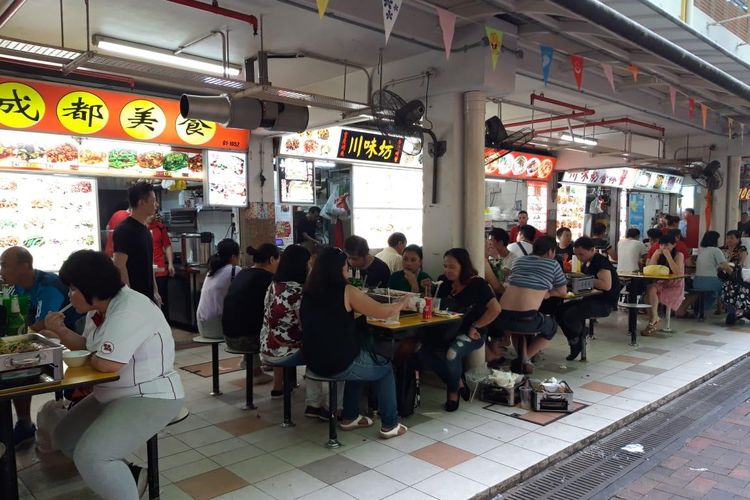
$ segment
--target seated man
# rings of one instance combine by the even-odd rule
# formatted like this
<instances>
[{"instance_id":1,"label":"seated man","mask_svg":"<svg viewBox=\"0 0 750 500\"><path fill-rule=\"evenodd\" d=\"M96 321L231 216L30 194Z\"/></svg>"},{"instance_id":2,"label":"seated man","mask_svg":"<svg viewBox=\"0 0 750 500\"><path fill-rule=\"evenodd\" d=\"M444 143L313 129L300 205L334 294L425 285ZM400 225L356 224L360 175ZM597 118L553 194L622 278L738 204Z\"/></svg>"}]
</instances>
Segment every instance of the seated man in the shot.
<instances>
[{"instance_id":1,"label":"seated man","mask_svg":"<svg viewBox=\"0 0 750 500\"><path fill-rule=\"evenodd\" d=\"M533 226L525 225L520 228L517 240L508 246L508 251L516 257L519 257L532 254L533 244L537 231Z\"/></svg>"},{"instance_id":2,"label":"seated man","mask_svg":"<svg viewBox=\"0 0 750 500\"><path fill-rule=\"evenodd\" d=\"M566 279L561 267L555 259L556 242L552 237L542 236L534 242L531 255L521 257L515 260L511 274L506 283L506 289L500 300L501 312L497 320L505 331L518 332L538 333L527 347L527 357L530 359L546 346L556 333L557 325L553 319L538 312L543 300L551 296L563 297L567 294ZM511 370L517 373L531 372L534 367L523 367L525 360L517 359L511 364Z\"/></svg>"},{"instance_id":3,"label":"seated man","mask_svg":"<svg viewBox=\"0 0 750 500\"><path fill-rule=\"evenodd\" d=\"M367 240L359 236L354 235L347 238L344 243L344 251L347 256L352 278L362 280L364 286L370 288L387 287L391 272L387 264L377 257L370 255L370 250Z\"/></svg>"},{"instance_id":4,"label":"seated man","mask_svg":"<svg viewBox=\"0 0 750 500\"><path fill-rule=\"evenodd\" d=\"M516 257L508 250L509 236L505 230L500 228L494 228L490 231L486 246L485 278L498 296L502 295L504 291L504 284L506 280L513 262Z\"/></svg>"},{"instance_id":5,"label":"seated man","mask_svg":"<svg viewBox=\"0 0 750 500\"><path fill-rule=\"evenodd\" d=\"M593 283L594 289L599 290L604 293L579 300L570 301L558 308L555 317L567 339L570 347L570 354L566 359L575 360L581 352L586 319L597 317L606 317L616 308L621 288L617 274L609 259L604 255L598 253L594 242L591 238L581 237L574 244L575 254L582 264L582 273L595 277Z\"/></svg>"},{"instance_id":6,"label":"seated man","mask_svg":"<svg viewBox=\"0 0 750 500\"><path fill-rule=\"evenodd\" d=\"M596 250L612 259L613 261L617 261L617 255L614 248L610 243L606 236L607 232L607 226L601 223L594 223L591 227L591 239L593 240Z\"/></svg>"}]
</instances>

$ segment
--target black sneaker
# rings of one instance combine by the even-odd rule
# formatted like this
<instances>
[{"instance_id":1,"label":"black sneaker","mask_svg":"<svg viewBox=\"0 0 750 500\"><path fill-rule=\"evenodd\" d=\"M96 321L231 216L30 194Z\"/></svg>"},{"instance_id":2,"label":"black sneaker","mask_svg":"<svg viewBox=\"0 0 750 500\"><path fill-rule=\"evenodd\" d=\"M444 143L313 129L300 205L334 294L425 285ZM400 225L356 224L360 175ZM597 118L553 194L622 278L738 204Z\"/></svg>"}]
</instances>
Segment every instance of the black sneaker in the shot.
<instances>
[{"instance_id":1,"label":"black sneaker","mask_svg":"<svg viewBox=\"0 0 750 500\"><path fill-rule=\"evenodd\" d=\"M148 484L147 469L143 468L129 462L128 466L134 478L138 492L138 498L142 498L146 491Z\"/></svg>"},{"instance_id":2,"label":"black sneaker","mask_svg":"<svg viewBox=\"0 0 750 500\"><path fill-rule=\"evenodd\" d=\"M272 390L271 393L271 399L279 399L283 398L283 390Z\"/></svg>"},{"instance_id":3,"label":"black sneaker","mask_svg":"<svg viewBox=\"0 0 750 500\"><path fill-rule=\"evenodd\" d=\"M304 413L304 416L310 418L321 418L321 408L310 406L306 406Z\"/></svg>"}]
</instances>

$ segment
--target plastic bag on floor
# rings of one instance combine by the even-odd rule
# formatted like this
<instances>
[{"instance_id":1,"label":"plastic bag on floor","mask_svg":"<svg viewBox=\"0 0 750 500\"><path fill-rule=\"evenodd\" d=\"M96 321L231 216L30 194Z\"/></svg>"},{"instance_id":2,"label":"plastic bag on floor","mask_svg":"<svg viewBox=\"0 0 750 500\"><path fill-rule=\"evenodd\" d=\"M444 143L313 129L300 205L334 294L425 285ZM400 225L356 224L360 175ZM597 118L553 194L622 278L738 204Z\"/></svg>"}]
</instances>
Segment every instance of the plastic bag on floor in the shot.
<instances>
[{"instance_id":1,"label":"plastic bag on floor","mask_svg":"<svg viewBox=\"0 0 750 500\"><path fill-rule=\"evenodd\" d=\"M59 423L68 413L67 402L63 400L59 401L52 400L44 404L37 415L37 429L36 446L38 451L43 454L55 452L59 449L54 441L52 437L56 427Z\"/></svg>"}]
</instances>

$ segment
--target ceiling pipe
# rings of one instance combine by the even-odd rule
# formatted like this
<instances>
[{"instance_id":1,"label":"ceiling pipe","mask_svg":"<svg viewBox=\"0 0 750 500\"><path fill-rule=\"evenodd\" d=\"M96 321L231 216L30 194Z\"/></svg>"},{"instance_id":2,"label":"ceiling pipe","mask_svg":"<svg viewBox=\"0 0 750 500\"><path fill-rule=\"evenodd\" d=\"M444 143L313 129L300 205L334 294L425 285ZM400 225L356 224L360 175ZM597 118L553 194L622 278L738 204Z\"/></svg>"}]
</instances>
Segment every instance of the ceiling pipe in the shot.
<instances>
[{"instance_id":1,"label":"ceiling pipe","mask_svg":"<svg viewBox=\"0 0 750 500\"><path fill-rule=\"evenodd\" d=\"M698 76L732 94L744 98L750 103L750 86L661 36L634 21L601 2L597 0L548 0L549 3L554 4L610 32L630 41L662 59L678 66L690 73Z\"/></svg>"},{"instance_id":2,"label":"ceiling pipe","mask_svg":"<svg viewBox=\"0 0 750 500\"><path fill-rule=\"evenodd\" d=\"M656 125L635 120L625 117L627 118L621 118L602 120L598 121L566 126L557 127L541 130L535 130L534 135L536 136L556 132L566 131L590 127L602 126L606 127L621 124L627 124L652 129L660 132L662 138L665 134L665 129Z\"/></svg>"},{"instance_id":3,"label":"ceiling pipe","mask_svg":"<svg viewBox=\"0 0 750 500\"><path fill-rule=\"evenodd\" d=\"M543 94L532 94L530 99L532 107L537 100L551 104L575 110L571 113L556 115L548 117L509 123L505 124L505 127L515 127L539 123L545 123L567 119L576 119L595 114L595 110L588 108L557 100L545 97Z\"/></svg>"},{"instance_id":4,"label":"ceiling pipe","mask_svg":"<svg viewBox=\"0 0 750 500\"><path fill-rule=\"evenodd\" d=\"M258 19L256 16L220 7L217 0L213 0L212 4L208 4L195 0L167 0L167 1L196 9L239 20L247 23L253 25L253 34L258 35Z\"/></svg>"},{"instance_id":5,"label":"ceiling pipe","mask_svg":"<svg viewBox=\"0 0 750 500\"><path fill-rule=\"evenodd\" d=\"M24 4L25 4L26 0L13 0L7 8L0 15L0 29L4 27L7 23Z\"/></svg>"}]
</instances>

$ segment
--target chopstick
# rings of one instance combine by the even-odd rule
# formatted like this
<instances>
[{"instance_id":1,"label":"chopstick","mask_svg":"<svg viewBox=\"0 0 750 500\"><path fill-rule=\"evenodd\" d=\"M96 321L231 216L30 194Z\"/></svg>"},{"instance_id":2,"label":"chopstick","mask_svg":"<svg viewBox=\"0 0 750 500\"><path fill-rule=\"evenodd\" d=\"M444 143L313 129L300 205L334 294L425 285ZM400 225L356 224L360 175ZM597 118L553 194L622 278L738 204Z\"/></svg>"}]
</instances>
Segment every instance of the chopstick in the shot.
<instances>
[{"instance_id":1,"label":"chopstick","mask_svg":"<svg viewBox=\"0 0 750 500\"><path fill-rule=\"evenodd\" d=\"M64 313L73 306L72 303L67 304L65 307L58 311L60 313Z\"/></svg>"}]
</instances>

